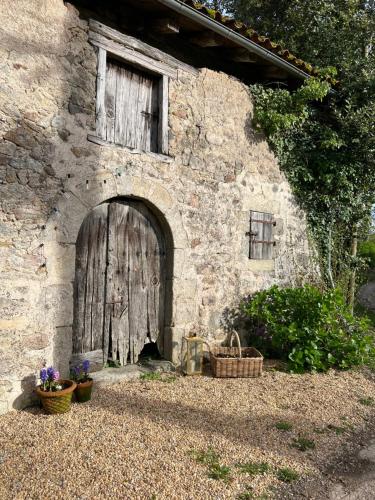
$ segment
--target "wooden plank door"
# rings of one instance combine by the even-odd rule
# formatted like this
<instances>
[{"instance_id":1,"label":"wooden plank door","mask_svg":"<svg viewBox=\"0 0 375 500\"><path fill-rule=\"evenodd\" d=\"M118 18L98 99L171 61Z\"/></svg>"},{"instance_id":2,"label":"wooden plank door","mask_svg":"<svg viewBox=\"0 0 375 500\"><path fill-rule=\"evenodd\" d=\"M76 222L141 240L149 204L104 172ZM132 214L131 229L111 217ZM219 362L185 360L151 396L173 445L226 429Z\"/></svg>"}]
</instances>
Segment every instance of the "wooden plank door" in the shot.
<instances>
[{"instance_id":1,"label":"wooden plank door","mask_svg":"<svg viewBox=\"0 0 375 500\"><path fill-rule=\"evenodd\" d=\"M143 203L135 201L114 201L96 208L93 212L83 223L77 243L77 253L75 286L74 353L80 353L102 348L105 362L108 358L119 360L122 365L137 362L139 355L145 344L150 341L157 342L160 354L163 354L163 337L166 267L166 254L165 243L160 225L154 216Z\"/></svg>"},{"instance_id":2,"label":"wooden plank door","mask_svg":"<svg viewBox=\"0 0 375 500\"><path fill-rule=\"evenodd\" d=\"M107 219L108 204L102 204L94 209L82 224L76 243L76 270L74 288L73 353L78 354L103 349L104 306L105 296L106 268L107 242L107 234L108 230Z\"/></svg>"}]
</instances>

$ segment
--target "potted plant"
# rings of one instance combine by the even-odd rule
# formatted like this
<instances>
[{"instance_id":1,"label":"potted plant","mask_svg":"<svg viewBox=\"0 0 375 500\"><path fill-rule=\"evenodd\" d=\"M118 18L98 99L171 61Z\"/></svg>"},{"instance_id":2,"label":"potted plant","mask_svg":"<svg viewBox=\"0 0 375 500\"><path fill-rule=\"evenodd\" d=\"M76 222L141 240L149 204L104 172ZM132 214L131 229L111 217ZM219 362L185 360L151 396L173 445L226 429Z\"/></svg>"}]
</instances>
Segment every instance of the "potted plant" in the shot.
<instances>
[{"instance_id":1,"label":"potted plant","mask_svg":"<svg viewBox=\"0 0 375 500\"><path fill-rule=\"evenodd\" d=\"M60 373L51 366L47 368L43 367L40 371L40 376L41 384L36 388L36 392L40 399L43 407L48 414L56 414L68 412L71 407L71 401L73 392L76 387L76 383L71 380L60 379Z\"/></svg>"},{"instance_id":2,"label":"potted plant","mask_svg":"<svg viewBox=\"0 0 375 500\"><path fill-rule=\"evenodd\" d=\"M71 378L75 381L77 385L74 392L76 399L76 401L80 403L89 401L91 399L91 395L93 383L93 379L89 376L89 372L90 364L89 360L85 360L80 364L75 366L71 371Z\"/></svg>"}]
</instances>

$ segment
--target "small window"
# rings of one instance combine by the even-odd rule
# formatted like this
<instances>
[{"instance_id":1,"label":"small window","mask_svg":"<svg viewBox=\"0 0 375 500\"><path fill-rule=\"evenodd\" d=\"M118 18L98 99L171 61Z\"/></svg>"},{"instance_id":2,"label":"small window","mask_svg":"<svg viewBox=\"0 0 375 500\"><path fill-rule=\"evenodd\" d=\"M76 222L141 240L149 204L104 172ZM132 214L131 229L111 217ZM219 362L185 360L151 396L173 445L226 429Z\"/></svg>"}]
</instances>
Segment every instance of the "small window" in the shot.
<instances>
[{"instance_id":1,"label":"small window","mask_svg":"<svg viewBox=\"0 0 375 500\"><path fill-rule=\"evenodd\" d=\"M96 136L89 135L88 139L99 144L109 143L128 148L135 152L147 152L168 155L168 106L169 78L177 78L177 70L164 62L155 57L155 50L143 43L94 21L90 20L90 41L97 49L98 58L97 71L96 102Z\"/></svg>"},{"instance_id":2,"label":"small window","mask_svg":"<svg viewBox=\"0 0 375 500\"><path fill-rule=\"evenodd\" d=\"M272 259L272 249L275 244L273 236L273 229L276 223L272 214L255 211L250 211L250 230L249 234L250 238L249 259L268 260Z\"/></svg>"},{"instance_id":3,"label":"small window","mask_svg":"<svg viewBox=\"0 0 375 500\"><path fill-rule=\"evenodd\" d=\"M108 59L106 67L105 106L105 139L109 142L134 149L149 152L158 152L159 98L159 86L160 78L151 75L112 59Z\"/></svg>"}]
</instances>

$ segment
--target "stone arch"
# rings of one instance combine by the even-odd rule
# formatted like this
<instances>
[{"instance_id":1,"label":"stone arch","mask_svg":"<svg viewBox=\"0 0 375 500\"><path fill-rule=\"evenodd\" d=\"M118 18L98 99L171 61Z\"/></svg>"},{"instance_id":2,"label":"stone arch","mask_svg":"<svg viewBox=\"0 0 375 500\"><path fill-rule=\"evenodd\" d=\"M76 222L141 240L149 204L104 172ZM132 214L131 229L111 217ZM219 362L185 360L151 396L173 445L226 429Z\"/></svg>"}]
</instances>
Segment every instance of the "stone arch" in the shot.
<instances>
[{"instance_id":1,"label":"stone arch","mask_svg":"<svg viewBox=\"0 0 375 500\"><path fill-rule=\"evenodd\" d=\"M172 196L160 183L139 177L122 174L115 174L108 170L101 170L92 175L79 178L67 179L65 189L53 210L50 218L45 229L45 254L48 267L55 283L70 283L74 280L75 260L75 245L82 222L94 207L110 199L127 197L141 200L152 209L159 219L168 234L168 238L173 262L173 268L170 278L170 287L173 298L171 302L170 325L166 330L170 345L168 357L175 362L179 361L181 338L186 332L184 327L186 315L183 310L184 305L177 295L182 294L187 273L189 277L189 283L198 281L192 266L187 272L188 252L189 246L181 215ZM70 296L71 305L66 304L67 298L66 294L62 297L56 299L65 301L62 305L65 310L65 316L72 318L73 314L73 300ZM58 327L63 321L53 317L51 326ZM56 263L57 255L60 255L60 262ZM62 250L66 251L66 256L61 256ZM52 280L47 280L46 287L50 284Z\"/></svg>"}]
</instances>

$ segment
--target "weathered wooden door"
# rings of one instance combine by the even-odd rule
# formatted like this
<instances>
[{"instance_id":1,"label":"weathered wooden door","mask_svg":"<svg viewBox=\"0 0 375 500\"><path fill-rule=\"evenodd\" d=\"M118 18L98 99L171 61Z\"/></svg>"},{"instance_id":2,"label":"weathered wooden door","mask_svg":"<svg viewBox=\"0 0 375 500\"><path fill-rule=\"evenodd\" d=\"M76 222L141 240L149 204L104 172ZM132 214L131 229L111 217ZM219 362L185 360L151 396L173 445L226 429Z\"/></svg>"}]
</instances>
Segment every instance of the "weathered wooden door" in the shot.
<instances>
[{"instance_id":1,"label":"weathered wooden door","mask_svg":"<svg viewBox=\"0 0 375 500\"><path fill-rule=\"evenodd\" d=\"M103 359L119 360L122 365L137 362L139 354L148 341L158 342L159 353L163 354L163 337L166 267L166 250L162 231L156 218L142 202L130 200L105 203L95 208L83 222L77 241L74 298L73 354L103 350Z\"/></svg>"}]
</instances>

